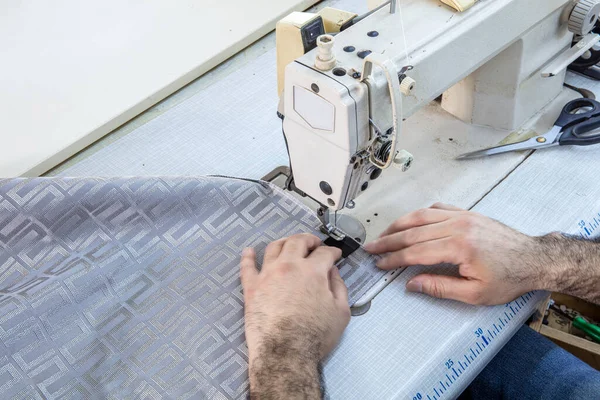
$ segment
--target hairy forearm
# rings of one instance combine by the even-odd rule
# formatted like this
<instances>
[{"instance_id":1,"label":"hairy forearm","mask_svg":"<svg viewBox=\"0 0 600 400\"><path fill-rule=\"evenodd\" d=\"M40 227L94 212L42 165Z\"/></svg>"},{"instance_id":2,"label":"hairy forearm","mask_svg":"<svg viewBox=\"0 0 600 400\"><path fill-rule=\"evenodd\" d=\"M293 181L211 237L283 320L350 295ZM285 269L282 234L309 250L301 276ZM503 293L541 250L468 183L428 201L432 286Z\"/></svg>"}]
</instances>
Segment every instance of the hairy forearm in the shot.
<instances>
[{"instance_id":1,"label":"hairy forearm","mask_svg":"<svg viewBox=\"0 0 600 400\"><path fill-rule=\"evenodd\" d=\"M297 364L285 359L272 359L268 360L262 359L256 363L256 367L250 370L250 398L254 400L301 399L321 399L321 391L318 365L311 361L306 363L299 359Z\"/></svg>"},{"instance_id":2,"label":"hairy forearm","mask_svg":"<svg viewBox=\"0 0 600 400\"><path fill-rule=\"evenodd\" d=\"M278 334L265 339L258 348L257 353L251 360L249 369L250 385L250 396L251 400L292 399L322 399L319 359L319 347L310 342L312 335L298 327L294 329L291 325L286 327L280 327Z\"/></svg>"},{"instance_id":3,"label":"hairy forearm","mask_svg":"<svg viewBox=\"0 0 600 400\"><path fill-rule=\"evenodd\" d=\"M543 289L568 294L600 305L600 243L596 241L585 240L571 237L556 233L536 238L538 256L536 261L541 272L539 279L541 285L540 289Z\"/></svg>"}]
</instances>

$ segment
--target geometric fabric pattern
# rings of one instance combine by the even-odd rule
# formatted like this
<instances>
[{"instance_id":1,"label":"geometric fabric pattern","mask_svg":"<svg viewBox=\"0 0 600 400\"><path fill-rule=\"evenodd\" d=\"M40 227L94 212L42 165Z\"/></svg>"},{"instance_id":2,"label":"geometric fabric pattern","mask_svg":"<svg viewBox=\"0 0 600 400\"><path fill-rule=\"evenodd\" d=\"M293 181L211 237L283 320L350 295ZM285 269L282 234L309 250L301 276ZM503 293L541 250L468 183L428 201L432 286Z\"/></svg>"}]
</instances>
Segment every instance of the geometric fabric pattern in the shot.
<instances>
[{"instance_id":1,"label":"geometric fabric pattern","mask_svg":"<svg viewBox=\"0 0 600 400\"><path fill-rule=\"evenodd\" d=\"M265 247L270 241L301 232L310 232L323 237L319 230L320 223L313 212L287 193L268 183L216 177L193 178L26 178L0 180L0 399L106 398L111 399L205 398L216 399L243 399L248 395L247 352L244 335L243 298L239 276L239 258L243 247L255 247L260 262ZM340 272L349 288L351 305L384 274L375 267L375 260L360 248L339 264Z\"/></svg>"}]
</instances>

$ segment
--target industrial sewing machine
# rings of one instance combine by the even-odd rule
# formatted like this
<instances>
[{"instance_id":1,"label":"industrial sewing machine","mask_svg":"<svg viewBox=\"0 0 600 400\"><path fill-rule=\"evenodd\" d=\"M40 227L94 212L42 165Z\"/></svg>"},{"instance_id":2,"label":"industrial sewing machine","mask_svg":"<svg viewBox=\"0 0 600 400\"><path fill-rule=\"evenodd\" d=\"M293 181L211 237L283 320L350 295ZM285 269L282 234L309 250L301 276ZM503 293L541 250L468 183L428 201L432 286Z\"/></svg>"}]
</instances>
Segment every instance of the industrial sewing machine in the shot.
<instances>
[{"instance_id":1,"label":"industrial sewing machine","mask_svg":"<svg viewBox=\"0 0 600 400\"><path fill-rule=\"evenodd\" d=\"M465 122L508 130L516 129L561 93L567 66L599 41L598 35L590 33L600 14L600 4L595 0L499 0L478 2L463 13L433 0L370 3L372 11L361 17L349 12L327 8L316 14L294 13L279 22L277 28L278 80L280 96L279 112L289 153L291 172L287 187L320 203L318 211L325 233L342 240L344 235L329 218L329 212L354 207L357 196L376 185L381 172L392 165L407 169L413 158L402 146L402 121L439 96L444 109ZM575 34L576 46L571 46Z\"/></svg>"}]
</instances>

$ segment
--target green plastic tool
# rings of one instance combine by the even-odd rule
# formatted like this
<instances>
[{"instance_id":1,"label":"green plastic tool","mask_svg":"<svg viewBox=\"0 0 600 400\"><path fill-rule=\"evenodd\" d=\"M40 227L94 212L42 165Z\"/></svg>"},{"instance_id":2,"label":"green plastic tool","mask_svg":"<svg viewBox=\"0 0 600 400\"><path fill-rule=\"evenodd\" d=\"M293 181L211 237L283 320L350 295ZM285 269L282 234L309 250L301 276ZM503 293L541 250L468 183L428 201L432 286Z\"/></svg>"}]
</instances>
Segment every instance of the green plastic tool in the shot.
<instances>
[{"instance_id":1,"label":"green plastic tool","mask_svg":"<svg viewBox=\"0 0 600 400\"><path fill-rule=\"evenodd\" d=\"M597 326L587 321L581 317L577 317L573 318L564 312L554 305L551 305L550 308L556 312L572 321L572 325L583 332L592 339L595 343L600 343L600 326Z\"/></svg>"}]
</instances>

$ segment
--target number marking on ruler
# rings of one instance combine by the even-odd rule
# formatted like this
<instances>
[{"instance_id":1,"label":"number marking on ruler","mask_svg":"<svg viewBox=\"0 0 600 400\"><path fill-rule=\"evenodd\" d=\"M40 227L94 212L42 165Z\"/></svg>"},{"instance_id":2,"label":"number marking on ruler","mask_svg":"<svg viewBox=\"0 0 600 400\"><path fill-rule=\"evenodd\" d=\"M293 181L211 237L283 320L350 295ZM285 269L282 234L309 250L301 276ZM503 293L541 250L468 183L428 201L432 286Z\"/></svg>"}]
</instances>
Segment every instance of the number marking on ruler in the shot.
<instances>
[{"instance_id":1,"label":"number marking on ruler","mask_svg":"<svg viewBox=\"0 0 600 400\"><path fill-rule=\"evenodd\" d=\"M413 395L413 400L436 400L441 399L449 389L480 355L484 354L489 346L501 335L504 328L508 326L510 321L516 317L525 307L528 302L534 297L534 292L529 292L513 301L506 304L504 314L498 317L498 319L485 328L479 327L474 331L475 342L466 352L454 360L450 359L444 362L445 371L441 379L434 386ZM583 239L590 239L600 234L600 212L599 212L587 219L581 219L578 223L579 236Z\"/></svg>"},{"instance_id":2,"label":"number marking on ruler","mask_svg":"<svg viewBox=\"0 0 600 400\"><path fill-rule=\"evenodd\" d=\"M600 230L600 211L585 221L584 218L578 222L579 234L583 239L590 239L595 236L595 233Z\"/></svg>"},{"instance_id":3,"label":"number marking on ruler","mask_svg":"<svg viewBox=\"0 0 600 400\"><path fill-rule=\"evenodd\" d=\"M505 309L502 315L501 315L487 327L479 327L473 332L474 336L474 343L466 352L456 359L449 359L445 361L443 367L445 371L440 376L437 383L432 387L418 392L413 395L413 400L437 400L443 398L445 393L458 381L460 377L470 366L476 359L486 352L487 348L498 338L510 323L525 307L528 302L534 298L535 292L528 292L515 300L505 305Z\"/></svg>"}]
</instances>

